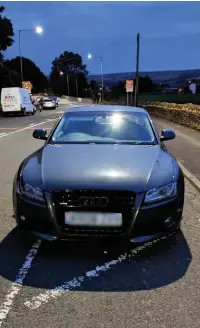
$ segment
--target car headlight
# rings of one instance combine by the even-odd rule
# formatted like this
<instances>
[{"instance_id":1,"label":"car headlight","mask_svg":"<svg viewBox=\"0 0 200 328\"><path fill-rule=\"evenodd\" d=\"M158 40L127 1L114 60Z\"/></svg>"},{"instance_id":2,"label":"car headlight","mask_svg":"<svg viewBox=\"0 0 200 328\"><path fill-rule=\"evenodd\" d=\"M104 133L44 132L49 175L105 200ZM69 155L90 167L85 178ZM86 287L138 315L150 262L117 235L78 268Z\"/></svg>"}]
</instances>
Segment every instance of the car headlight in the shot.
<instances>
[{"instance_id":1,"label":"car headlight","mask_svg":"<svg viewBox=\"0 0 200 328\"><path fill-rule=\"evenodd\" d=\"M46 201L44 199L43 191L40 188L34 187L26 183L21 183L20 187L21 191L22 194L31 199L34 200L42 202Z\"/></svg>"},{"instance_id":2,"label":"car headlight","mask_svg":"<svg viewBox=\"0 0 200 328\"><path fill-rule=\"evenodd\" d=\"M171 183L170 183L161 187L156 188L149 190L146 194L144 202L146 203L150 203L158 201L167 199L172 197L176 195L177 193L177 183L175 182Z\"/></svg>"}]
</instances>

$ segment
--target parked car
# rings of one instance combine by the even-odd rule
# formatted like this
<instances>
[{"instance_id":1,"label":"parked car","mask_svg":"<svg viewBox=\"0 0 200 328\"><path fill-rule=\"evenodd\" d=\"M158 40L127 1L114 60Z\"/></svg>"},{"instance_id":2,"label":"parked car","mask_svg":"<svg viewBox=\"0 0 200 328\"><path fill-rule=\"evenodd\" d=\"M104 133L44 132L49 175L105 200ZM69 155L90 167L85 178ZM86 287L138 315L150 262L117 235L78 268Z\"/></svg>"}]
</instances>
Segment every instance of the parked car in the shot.
<instances>
[{"instance_id":1,"label":"parked car","mask_svg":"<svg viewBox=\"0 0 200 328\"><path fill-rule=\"evenodd\" d=\"M56 103L56 107L58 107L58 98L55 96L50 96L49 99L51 99Z\"/></svg>"},{"instance_id":2,"label":"parked car","mask_svg":"<svg viewBox=\"0 0 200 328\"><path fill-rule=\"evenodd\" d=\"M25 116L29 113L30 113L35 116L36 109L33 103L32 103L30 95L28 91L23 88L15 87L12 87L8 88L2 88L1 93L1 98L2 112L5 117L9 114L21 114Z\"/></svg>"},{"instance_id":3,"label":"parked car","mask_svg":"<svg viewBox=\"0 0 200 328\"><path fill-rule=\"evenodd\" d=\"M32 231L36 236L49 240L61 239L70 240L111 240L115 239L131 242L143 242L155 239L173 232L178 232L180 228L184 203L184 176L176 160L165 147L164 142L175 138L174 130L163 129L160 137L147 111L141 108L124 106L85 106L85 107L69 109L56 124L48 136L46 129L38 129L33 132L33 137L40 140L45 140L43 147L27 157L21 164L15 176L13 186L13 196L14 216L19 227Z\"/></svg>"},{"instance_id":4,"label":"parked car","mask_svg":"<svg viewBox=\"0 0 200 328\"><path fill-rule=\"evenodd\" d=\"M43 101L43 109L48 109L46 108L51 109L49 108L53 109L56 109L56 105L55 101L49 98L44 98Z\"/></svg>"}]
</instances>

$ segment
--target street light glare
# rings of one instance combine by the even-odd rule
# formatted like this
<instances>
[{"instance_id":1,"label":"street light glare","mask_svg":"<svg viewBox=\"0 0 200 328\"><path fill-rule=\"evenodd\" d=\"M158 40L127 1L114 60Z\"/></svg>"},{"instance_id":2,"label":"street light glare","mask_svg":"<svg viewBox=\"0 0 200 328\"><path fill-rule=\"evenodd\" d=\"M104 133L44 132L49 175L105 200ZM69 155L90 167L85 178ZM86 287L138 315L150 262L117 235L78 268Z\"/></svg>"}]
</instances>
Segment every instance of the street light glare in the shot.
<instances>
[{"instance_id":1,"label":"street light glare","mask_svg":"<svg viewBox=\"0 0 200 328\"><path fill-rule=\"evenodd\" d=\"M42 34L43 32L43 28L41 26L37 26L35 30L37 32L35 33Z\"/></svg>"},{"instance_id":2,"label":"street light glare","mask_svg":"<svg viewBox=\"0 0 200 328\"><path fill-rule=\"evenodd\" d=\"M60 75L63 75L63 73L64 72L60 71Z\"/></svg>"},{"instance_id":3,"label":"street light glare","mask_svg":"<svg viewBox=\"0 0 200 328\"><path fill-rule=\"evenodd\" d=\"M92 59L92 55L90 54L88 54L88 59Z\"/></svg>"}]
</instances>

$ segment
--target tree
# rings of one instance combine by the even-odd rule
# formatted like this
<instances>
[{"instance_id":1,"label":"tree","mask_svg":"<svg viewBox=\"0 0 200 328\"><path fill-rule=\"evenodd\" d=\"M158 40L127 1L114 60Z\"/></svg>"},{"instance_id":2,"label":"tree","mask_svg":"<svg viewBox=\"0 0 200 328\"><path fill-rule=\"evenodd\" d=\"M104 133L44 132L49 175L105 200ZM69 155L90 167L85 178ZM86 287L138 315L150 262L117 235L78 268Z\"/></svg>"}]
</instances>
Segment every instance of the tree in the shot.
<instances>
[{"instance_id":1,"label":"tree","mask_svg":"<svg viewBox=\"0 0 200 328\"><path fill-rule=\"evenodd\" d=\"M4 87L9 87L20 86L20 77L18 73L9 69L5 64L4 58L2 53L0 53L0 90Z\"/></svg>"},{"instance_id":2,"label":"tree","mask_svg":"<svg viewBox=\"0 0 200 328\"><path fill-rule=\"evenodd\" d=\"M66 51L62 54L52 62L52 65L50 77L50 83L51 87L55 94L68 94L68 80L69 82L69 95L77 97L77 85L78 87L78 97L85 97L87 86L88 88L87 77L88 73L86 69L86 65L83 65L82 59L81 55L71 52Z\"/></svg>"},{"instance_id":3,"label":"tree","mask_svg":"<svg viewBox=\"0 0 200 328\"><path fill-rule=\"evenodd\" d=\"M99 85L98 84L95 80L91 80L90 85L89 83L89 88L92 99L95 101L98 99L98 95L100 91Z\"/></svg>"},{"instance_id":4,"label":"tree","mask_svg":"<svg viewBox=\"0 0 200 328\"><path fill-rule=\"evenodd\" d=\"M142 93L147 93L152 92L154 85L152 81L148 75L144 76L146 77L139 77L139 94ZM134 83L136 83L136 80L134 80Z\"/></svg>"},{"instance_id":5,"label":"tree","mask_svg":"<svg viewBox=\"0 0 200 328\"><path fill-rule=\"evenodd\" d=\"M9 69L4 65L0 65L0 90L4 87L14 87L19 86L21 85L20 80L20 76L15 72Z\"/></svg>"},{"instance_id":6,"label":"tree","mask_svg":"<svg viewBox=\"0 0 200 328\"><path fill-rule=\"evenodd\" d=\"M14 41L12 37L14 36L13 26L12 25L11 20L6 17L3 17L1 14L6 9L2 6L0 6L0 51L4 51L13 44Z\"/></svg>"},{"instance_id":7,"label":"tree","mask_svg":"<svg viewBox=\"0 0 200 328\"><path fill-rule=\"evenodd\" d=\"M3 17L1 14L6 9L2 6L0 6L0 91L2 87L18 85L19 79L18 75L14 72L13 72L7 67L5 65L3 54L2 52L12 45L14 41L12 37L14 36L13 27L11 22L7 17Z\"/></svg>"},{"instance_id":8,"label":"tree","mask_svg":"<svg viewBox=\"0 0 200 328\"><path fill-rule=\"evenodd\" d=\"M45 90L44 89L48 88L48 80L47 78L35 64L34 62L27 58L22 57L23 63L23 69L24 81L29 81L33 84L33 88L32 92L36 93L38 92L42 92ZM9 69L20 75L20 59L21 58L17 57L16 58L9 60L6 61L5 64Z\"/></svg>"},{"instance_id":9,"label":"tree","mask_svg":"<svg viewBox=\"0 0 200 328\"><path fill-rule=\"evenodd\" d=\"M149 76L144 76L146 77L139 77L139 94L144 93L148 93L153 91L153 89L155 86ZM120 96L126 94L126 90L125 87L126 81L120 81L117 85L112 88L111 94L111 98L114 99L119 99ZM134 85L136 84L136 80L134 80Z\"/></svg>"},{"instance_id":10,"label":"tree","mask_svg":"<svg viewBox=\"0 0 200 328\"><path fill-rule=\"evenodd\" d=\"M120 99L118 98L122 95L125 95L126 93L125 84L127 83L124 81L120 81L119 83L112 88L111 94L111 98L114 99Z\"/></svg>"}]
</instances>

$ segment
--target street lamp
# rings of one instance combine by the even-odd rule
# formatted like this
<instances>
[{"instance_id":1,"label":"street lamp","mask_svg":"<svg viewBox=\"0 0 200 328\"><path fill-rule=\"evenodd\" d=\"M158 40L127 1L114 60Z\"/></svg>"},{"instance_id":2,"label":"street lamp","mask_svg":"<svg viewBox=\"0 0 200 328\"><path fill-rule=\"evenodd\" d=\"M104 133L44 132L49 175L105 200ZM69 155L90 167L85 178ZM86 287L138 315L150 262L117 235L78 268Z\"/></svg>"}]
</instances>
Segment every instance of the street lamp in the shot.
<instances>
[{"instance_id":1,"label":"street lamp","mask_svg":"<svg viewBox=\"0 0 200 328\"><path fill-rule=\"evenodd\" d=\"M23 71L22 58L21 43L21 33L24 32L36 32L38 34L42 34L43 32L43 28L40 26L36 26L36 28L34 29L25 29L19 30L19 45L20 61L20 68L21 78L21 82L23 82Z\"/></svg>"},{"instance_id":2,"label":"street lamp","mask_svg":"<svg viewBox=\"0 0 200 328\"><path fill-rule=\"evenodd\" d=\"M40 26L36 26L35 31L37 34L42 34L43 32L43 28Z\"/></svg>"},{"instance_id":3,"label":"street lamp","mask_svg":"<svg viewBox=\"0 0 200 328\"><path fill-rule=\"evenodd\" d=\"M103 60L102 56L96 56L93 58L99 58L101 63L101 80L102 90L102 94L101 101L103 101L103 91L104 85L103 70ZM92 54L89 53L87 57L89 58L87 59L92 59L93 55L92 57Z\"/></svg>"}]
</instances>

